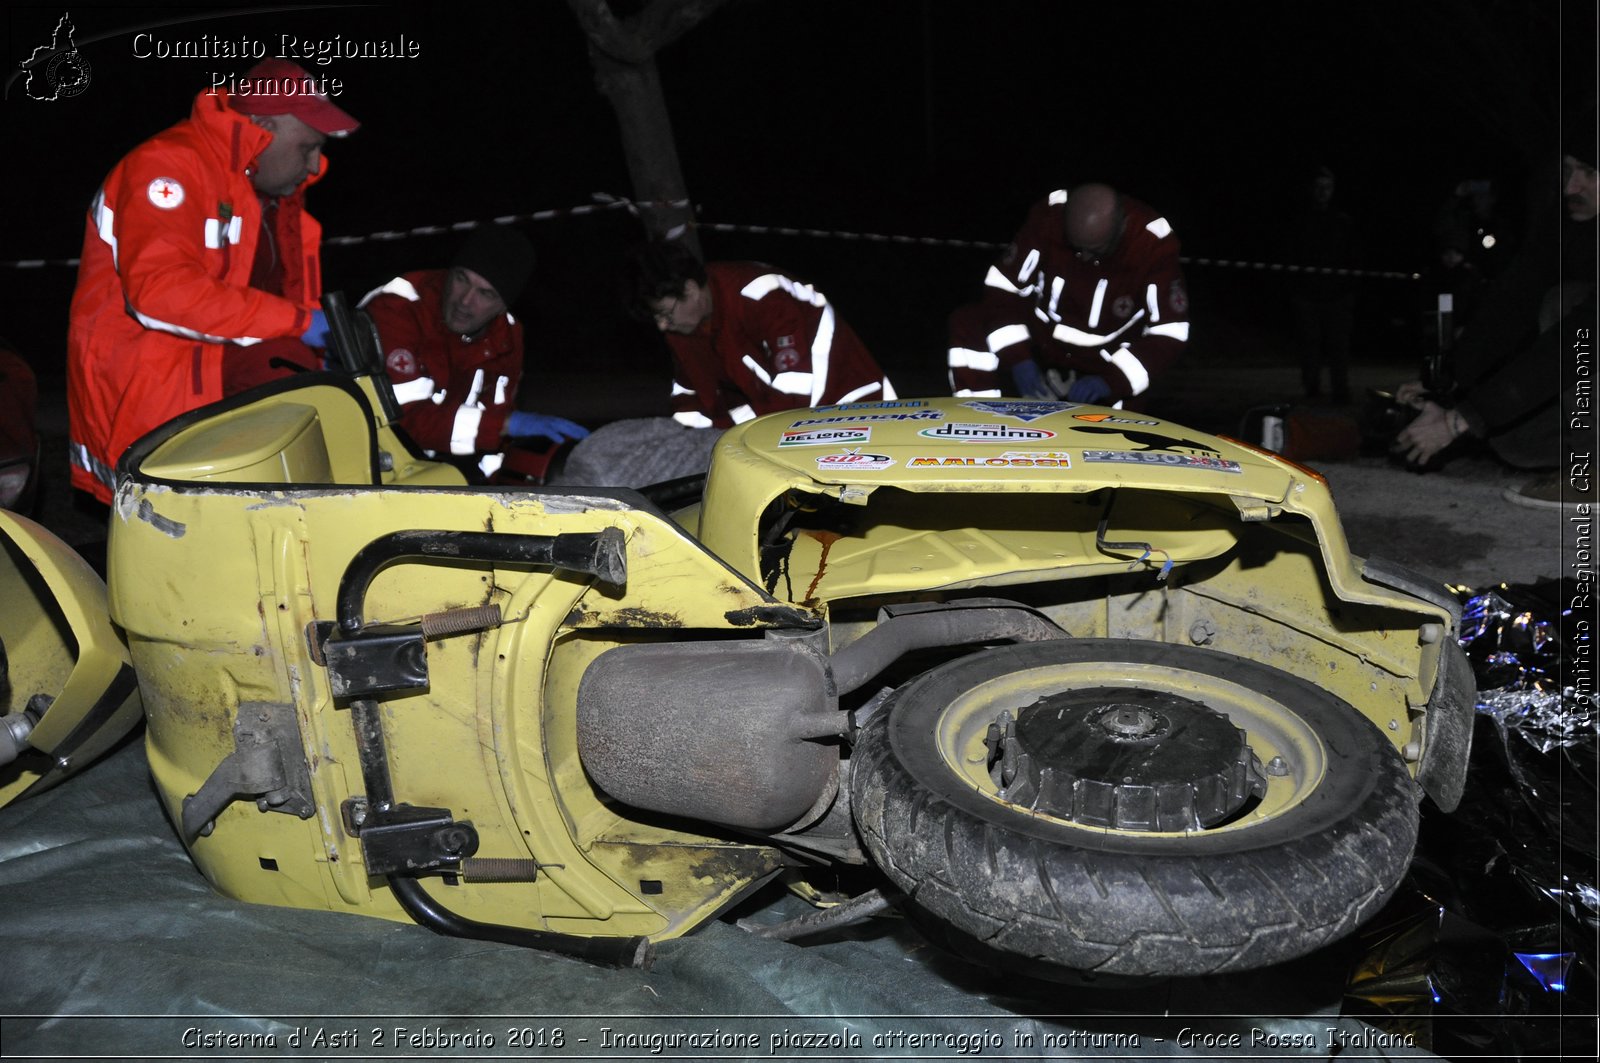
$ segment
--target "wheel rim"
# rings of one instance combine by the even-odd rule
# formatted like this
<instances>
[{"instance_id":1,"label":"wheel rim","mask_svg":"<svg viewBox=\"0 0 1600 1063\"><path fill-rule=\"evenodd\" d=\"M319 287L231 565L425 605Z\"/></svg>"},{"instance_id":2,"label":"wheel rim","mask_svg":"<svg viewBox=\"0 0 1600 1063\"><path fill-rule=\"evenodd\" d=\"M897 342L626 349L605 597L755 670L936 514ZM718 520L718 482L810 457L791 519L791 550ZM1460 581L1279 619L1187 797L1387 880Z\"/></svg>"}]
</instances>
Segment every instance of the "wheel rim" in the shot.
<instances>
[{"instance_id":1,"label":"wheel rim","mask_svg":"<svg viewBox=\"0 0 1600 1063\"><path fill-rule=\"evenodd\" d=\"M1008 712L1012 717L1041 698L1071 690L1102 688L1126 692L1130 702L1152 692L1193 700L1222 715L1245 733L1247 742L1266 770L1266 791L1259 801L1236 817L1199 833L1214 834L1247 830L1291 811L1317 789L1327 771L1327 753L1315 728L1290 706L1271 696L1215 676L1177 668L1126 662L1075 662L1024 669L977 684L956 697L940 713L935 727L938 753L947 768L987 799L1012 812L1094 834L1120 834L1132 837L1193 836L1194 831L1127 830L1085 824L1010 800L991 768L990 728Z\"/></svg>"}]
</instances>

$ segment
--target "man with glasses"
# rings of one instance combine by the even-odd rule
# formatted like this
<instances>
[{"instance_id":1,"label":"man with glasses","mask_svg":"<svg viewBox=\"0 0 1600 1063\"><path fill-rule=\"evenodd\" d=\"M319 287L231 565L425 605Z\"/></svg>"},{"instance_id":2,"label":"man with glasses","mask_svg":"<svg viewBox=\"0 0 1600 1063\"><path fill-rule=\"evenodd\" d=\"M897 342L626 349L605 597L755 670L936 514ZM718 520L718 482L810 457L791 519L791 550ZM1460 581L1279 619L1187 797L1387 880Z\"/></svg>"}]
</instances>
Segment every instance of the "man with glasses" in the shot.
<instances>
[{"instance_id":1,"label":"man with glasses","mask_svg":"<svg viewBox=\"0 0 1600 1063\"><path fill-rule=\"evenodd\" d=\"M630 313L642 320L651 320L666 337L674 365L672 397L676 422L691 428L726 428L760 415L785 409L895 399L895 390L865 346L817 288L755 262L702 262L682 244L669 241L642 245L631 252L624 263L623 294Z\"/></svg>"},{"instance_id":2,"label":"man with glasses","mask_svg":"<svg viewBox=\"0 0 1600 1063\"><path fill-rule=\"evenodd\" d=\"M984 298L951 314L948 365L954 395L988 396L1008 395L1140 408L1152 383L1179 358L1189 338L1188 301L1179 260L1179 242L1168 222L1148 206L1103 184L1087 184L1068 190L1056 190L1034 206L1010 246L987 273Z\"/></svg>"}]
</instances>

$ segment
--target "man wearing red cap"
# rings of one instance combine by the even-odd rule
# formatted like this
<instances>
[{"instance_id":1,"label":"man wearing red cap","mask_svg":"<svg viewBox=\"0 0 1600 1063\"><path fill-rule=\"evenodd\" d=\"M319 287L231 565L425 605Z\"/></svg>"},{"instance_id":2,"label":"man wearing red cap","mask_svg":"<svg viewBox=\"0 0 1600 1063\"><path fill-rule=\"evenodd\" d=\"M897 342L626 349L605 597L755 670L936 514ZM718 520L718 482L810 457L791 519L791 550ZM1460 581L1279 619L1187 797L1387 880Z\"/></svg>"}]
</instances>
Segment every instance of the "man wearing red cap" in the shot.
<instances>
[{"instance_id":1,"label":"man wearing red cap","mask_svg":"<svg viewBox=\"0 0 1600 1063\"><path fill-rule=\"evenodd\" d=\"M447 269L405 272L361 300L377 331L386 369L401 407L401 425L415 442L432 456L472 460L484 477L492 477L505 462L504 439L540 437L557 444L586 437L587 430L564 418L516 410L515 404L523 366L523 327L507 309L521 293L534 267L534 250L525 238L511 230L498 227L475 231Z\"/></svg>"},{"instance_id":2,"label":"man wearing red cap","mask_svg":"<svg viewBox=\"0 0 1600 1063\"><path fill-rule=\"evenodd\" d=\"M248 384L272 356L314 367L320 359L307 348L324 344L328 326L320 310L320 226L304 209L304 190L325 174L324 142L356 130L358 122L313 89L315 82L301 67L283 60L266 60L245 74L236 93L206 89L196 97L190 117L139 145L111 170L90 205L68 334L68 385L72 485L110 502L115 464L126 447L149 429Z\"/></svg>"}]
</instances>

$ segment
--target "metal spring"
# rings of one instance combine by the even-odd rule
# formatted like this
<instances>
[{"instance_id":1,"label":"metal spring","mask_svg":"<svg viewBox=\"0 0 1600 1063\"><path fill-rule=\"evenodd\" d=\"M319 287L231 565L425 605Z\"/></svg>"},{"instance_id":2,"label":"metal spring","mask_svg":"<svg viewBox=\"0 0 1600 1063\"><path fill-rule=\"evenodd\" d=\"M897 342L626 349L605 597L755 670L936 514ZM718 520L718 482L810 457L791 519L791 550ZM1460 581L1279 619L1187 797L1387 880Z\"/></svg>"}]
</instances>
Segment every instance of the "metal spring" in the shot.
<instances>
[{"instance_id":1,"label":"metal spring","mask_svg":"<svg viewBox=\"0 0 1600 1063\"><path fill-rule=\"evenodd\" d=\"M420 627L425 638L437 638L499 626L503 620L499 605L486 605L477 607L466 607L421 616Z\"/></svg>"},{"instance_id":2,"label":"metal spring","mask_svg":"<svg viewBox=\"0 0 1600 1063\"><path fill-rule=\"evenodd\" d=\"M513 858L468 858L461 861L461 873L468 881L485 883L500 882L531 882L536 881L541 865L537 860Z\"/></svg>"}]
</instances>

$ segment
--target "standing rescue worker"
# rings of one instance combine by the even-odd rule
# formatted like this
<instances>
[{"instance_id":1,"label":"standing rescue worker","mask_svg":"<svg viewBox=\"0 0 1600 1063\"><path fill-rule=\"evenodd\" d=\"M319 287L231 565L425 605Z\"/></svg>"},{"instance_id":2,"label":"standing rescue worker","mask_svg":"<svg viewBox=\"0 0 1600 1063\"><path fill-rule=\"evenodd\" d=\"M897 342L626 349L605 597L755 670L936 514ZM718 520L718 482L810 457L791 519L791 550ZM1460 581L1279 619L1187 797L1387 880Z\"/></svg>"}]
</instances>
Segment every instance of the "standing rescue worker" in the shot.
<instances>
[{"instance_id":1,"label":"standing rescue worker","mask_svg":"<svg viewBox=\"0 0 1600 1063\"><path fill-rule=\"evenodd\" d=\"M1006 394L1138 408L1153 381L1180 357L1188 339L1187 296L1179 260L1179 243L1169 223L1149 207L1102 184L1089 184L1056 192L1034 205L1007 251L988 271L984 298L951 314L948 365L953 394L991 397Z\"/></svg>"},{"instance_id":2,"label":"standing rescue worker","mask_svg":"<svg viewBox=\"0 0 1600 1063\"><path fill-rule=\"evenodd\" d=\"M242 77L233 92L207 89L196 96L190 117L137 146L111 170L90 205L68 333L68 387L72 484L109 503L115 464L129 443L169 419L224 396L235 370L244 378L260 373L266 360L250 350L270 340L279 355L316 368L321 358L306 348L323 346L328 326L321 310L320 225L304 210L304 190L326 173L325 141L354 131L359 123L317 91L317 82L295 63L274 59L260 62Z\"/></svg>"},{"instance_id":3,"label":"standing rescue worker","mask_svg":"<svg viewBox=\"0 0 1600 1063\"><path fill-rule=\"evenodd\" d=\"M587 430L562 418L514 409L524 361L523 328L507 308L522 292L534 266L534 250L525 238L513 231L497 227L475 231L447 269L407 272L367 295L361 302L377 329L388 375L401 408L401 427L431 456L472 457L484 477L494 476L503 463L502 438L543 437L555 443L584 438Z\"/></svg>"},{"instance_id":4,"label":"standing rescue worker","mask_svg":"<svg viewBox=\"0 0 1600 1063\"><path fill-rule=\"evenodd\" d=\"M763 264L750 262L701 262L691 251L674 241L641 245L630 254L624 269L624 295L631 314L654 323L665 334L675 367L672 391L675 421L692 428L726 428L764 414L786 409L896 398L895 390L867 349L819 290Z\"/></svg>"}]
</instances>

